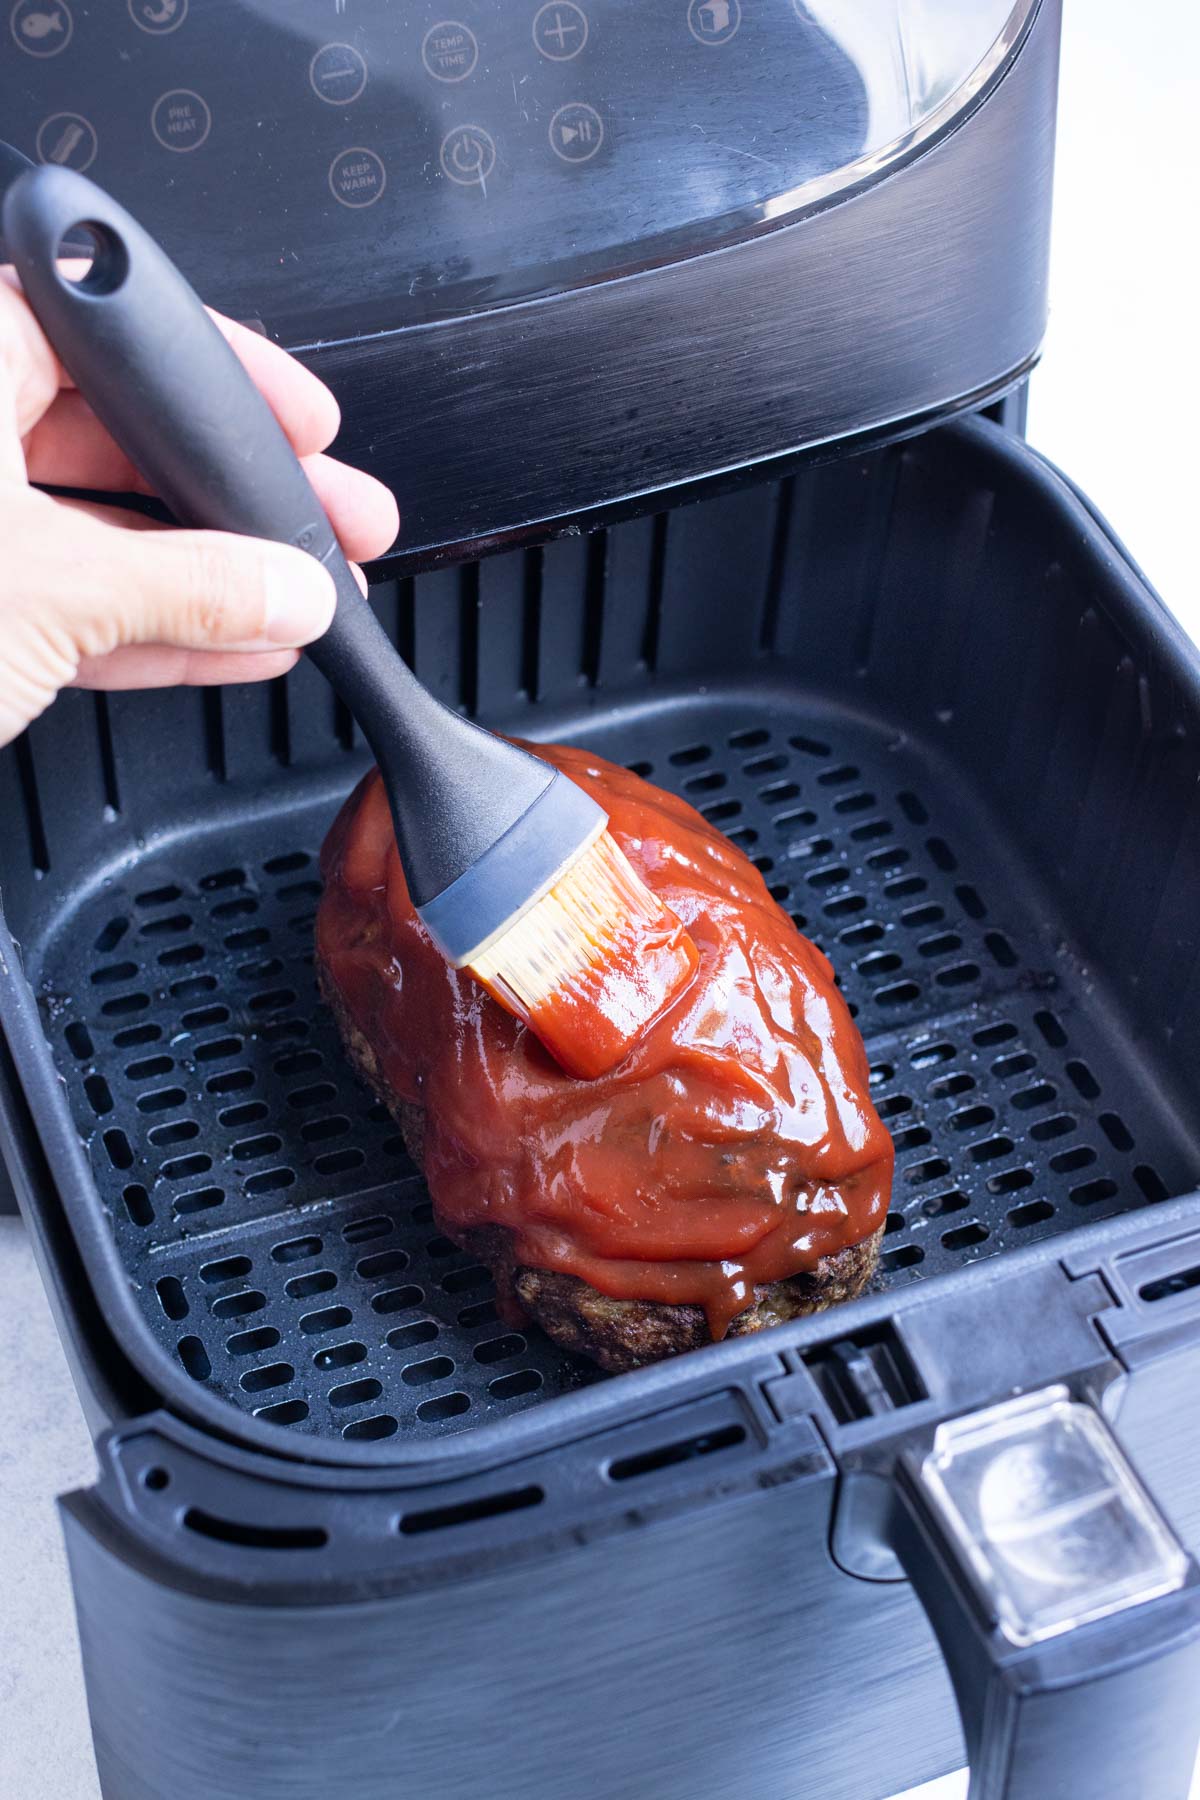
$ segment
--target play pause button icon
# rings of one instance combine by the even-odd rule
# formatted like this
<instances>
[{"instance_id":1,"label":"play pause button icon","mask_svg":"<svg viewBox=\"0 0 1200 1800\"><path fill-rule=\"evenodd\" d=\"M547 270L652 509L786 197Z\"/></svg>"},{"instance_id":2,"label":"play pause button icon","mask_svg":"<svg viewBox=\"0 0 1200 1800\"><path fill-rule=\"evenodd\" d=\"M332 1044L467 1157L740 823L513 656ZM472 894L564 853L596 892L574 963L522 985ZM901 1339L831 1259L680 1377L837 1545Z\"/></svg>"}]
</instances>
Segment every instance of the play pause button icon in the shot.
<instances>
[{"instance_id":1,"label":"play pause button icon","mask_svg":"<svg viewBox=\"0 0 1200 1800\"><path fill-rule=\"evenodd\" d=\"M571 102L558 109L550 121L549 136L551 147L562 161L573 163L581 163L591 159L600 149L604 140L604 124L598 112L587 103Z\"/></svg>"}]
</instances>

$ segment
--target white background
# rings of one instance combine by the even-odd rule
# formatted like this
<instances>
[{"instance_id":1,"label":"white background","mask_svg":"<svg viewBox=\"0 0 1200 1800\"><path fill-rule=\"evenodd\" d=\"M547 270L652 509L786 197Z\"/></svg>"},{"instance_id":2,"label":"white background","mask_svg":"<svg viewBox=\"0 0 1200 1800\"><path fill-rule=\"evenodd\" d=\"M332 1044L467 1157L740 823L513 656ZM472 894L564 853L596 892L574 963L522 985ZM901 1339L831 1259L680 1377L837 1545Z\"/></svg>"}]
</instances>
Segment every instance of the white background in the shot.
<instances>
[{"instance_id":1,"label":"white background","mask_svg":"<svg viewBox=\"0 0 1200 1800\"><path fill-rule=\"evenodd\" d=\"M1193 636L1200 636L1196 544L1200 361L1197 354L1196 239L1196 72L1200 65L1200 0L1066 0L1051 295L1052 315L1043 364L1033 379L1028 435L1091 495ZM19 1222L0 1218L0 1319L5 1323L0 1364L0 1665L0 1793L24 1800L97 1800L67 1581L52 1497L94 1477L91 1449ZM963 1800L967 1782L961 1774L911 1791L906 1800Z\"/></svg>"},{"instance_id":2,"label":"white background","mask_svg":"<svg viewBox=\"0 0 1200 1800\"><path fill-rule=\"evenodd\" d=\"M1194 637L1200 638L1200 556L1197 545L1200 414L1199 198L1200 9L1195 0L1066 0L1062 63L1050 291L1051 313L1043 360L1031 383L1028 439L1065 470L1107 516L1137 562Z\"/></svg>"}]
</instances>

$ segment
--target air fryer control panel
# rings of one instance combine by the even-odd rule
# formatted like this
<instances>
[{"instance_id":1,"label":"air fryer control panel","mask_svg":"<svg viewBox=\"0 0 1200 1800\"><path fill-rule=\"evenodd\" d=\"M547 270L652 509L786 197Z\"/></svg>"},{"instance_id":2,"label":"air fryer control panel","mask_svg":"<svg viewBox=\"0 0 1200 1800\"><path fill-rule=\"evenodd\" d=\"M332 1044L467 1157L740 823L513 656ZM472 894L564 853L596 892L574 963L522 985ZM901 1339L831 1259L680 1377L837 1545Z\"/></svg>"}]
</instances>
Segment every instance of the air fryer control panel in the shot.
<instances>
[{"instance_id":1,"label":"air fryer control panel","mask_svg":"<svg viewBox=\"0 0 1200 1800\"><path fill-rule=\"evenodd\" d=\"M544 292L706 246L802 184L858 156L868 132L867 92L853 61L819 25L801 0L213 0L3 0L2 133L31 157L90 171L157 235L206 297L293 343L354 335Z\"/></svg>"},{"instance_id":2,"label":"air fryer control panel","mask_svg":"<svg viewBox=\"0 0 1200 1800\"><path fill-rule=\"evenodd\" d=\"M152 232L206 300L303 353L342 403L339 453L369 468L400 495L404 522L400 552L413 568L648 506L663 492L848 439L875 440L1002 392L1030 365L1044 327L1059 0L533 0L0 0L0 135L30 157L88 171Z\"/></svg>"}]
</instances>

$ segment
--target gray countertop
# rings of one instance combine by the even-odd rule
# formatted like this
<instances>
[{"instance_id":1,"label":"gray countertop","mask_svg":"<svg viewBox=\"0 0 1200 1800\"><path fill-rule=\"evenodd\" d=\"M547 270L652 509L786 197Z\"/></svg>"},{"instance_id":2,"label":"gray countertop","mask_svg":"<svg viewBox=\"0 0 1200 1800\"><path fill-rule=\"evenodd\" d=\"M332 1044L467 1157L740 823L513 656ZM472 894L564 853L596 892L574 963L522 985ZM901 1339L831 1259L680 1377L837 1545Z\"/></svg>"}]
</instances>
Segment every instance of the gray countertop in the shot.
<instances>
[{"instance_id":1,"label":"gray countertop","mask_svg":"<svg viewBox=\"0 0 1200 1800\"><path fill-rule=\"evenodd\" d=\"M1200 11L1191 0L1150 0L1133 14L1118 0L1068 0L1064 47L1050 324L1045 363L1033 381L1028 435L1092 495L1194 636L1200 636L1200 591L1194 535L1194 428L1200 413L1189 244L1189 174L1195 158L1190 87L1200 62ZM71 1600L53 1496L94 1479L94 1456L22 1227L16 1219L0 1219L0 1418L0 1592L4 1597L0 1666L0 1793L16 1800L98 1800L76 1645ZM955 1775L904 1796L905 1800L963 1800L965 1778Z\"/></svg>"},{"instance_id":2,"label":"gray countertop","mask_svg":"<svg viewBox=\"0 0 1200 1800\"><path fill-rule=\"evenodd\" d=\"M0 1374L0 1413L6 1425L0 1440L0 1591L4 1594L0 1668L0 1793L14 1800L95 1800L99 1793L91 1749L69 1583L53 1497L94 1480L96 1458L20 1219L0 1217L0 1318L6 1349Z\"/></svg>"}]
</instances>

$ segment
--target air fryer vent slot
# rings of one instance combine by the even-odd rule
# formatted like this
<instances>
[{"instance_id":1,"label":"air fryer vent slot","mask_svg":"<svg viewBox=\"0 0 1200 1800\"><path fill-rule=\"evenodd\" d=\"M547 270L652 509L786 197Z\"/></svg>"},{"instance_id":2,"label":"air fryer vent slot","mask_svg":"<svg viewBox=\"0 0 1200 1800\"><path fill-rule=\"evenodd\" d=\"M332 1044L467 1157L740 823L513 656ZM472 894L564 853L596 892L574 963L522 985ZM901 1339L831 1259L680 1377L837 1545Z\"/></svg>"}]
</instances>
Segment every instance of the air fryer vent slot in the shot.
<instances>
[{"instance_id":1,"label":"air fryer vent slot","mask_svg":"<svg viewBox=\"0 0 1200 1800\"><path fill-rule=\"evenodd\" d=\"M1171 1298L1200 1286L1200 1266L1193 1266L1147 1283L1139 1289L1139 1296L1143 1301L1152 1303Z\"/></svg>"},{"instance_id":2,"label":"air fryer vent slot","mask_svg":"<svg viewBox=\"0 0 1200 1800\"><path fill-rule=\"evenodd\" d=\"M330 809L282 805L276 817L238 828L239 862L200 838L180 842L81 904L58 931L41 964L47 1026L114 1233L149 1327L188 1376L262 1419L354 1442L460 1431L600 1377L536 1333L500 1322L488 1273L437 1231L426 1193L387 1114L352 1079L313 982L312 945L319 843ZM806 717L759 700L691 699L605 725L590 741L704 807L754 858L781 907L829 954L868 1045L873 1093L897 1143L897 1176L881 1263L883 1282L907 1282L1183 1190L1188 1174L1114 1042L1092 1026L1068 969L1054 969L1019 906L1001 845L982 853L935 773L882 732L839 715Z\"/></svg>"},{"instance_id":3,"label":"air fryer vent slot","mask_svg":"<svg viewBox=\"0 0 1200 1800\"><path fill-rule=\"evenodd\" d=\"M182 1514L185 1527L200 1535L226 1544L258 1550L313 1550L323 1548L328 1541L328 1534L323 1527L292 1527L256 1525L217 1517L195 1507L190 1507Z\"/></svg>"},{"instance_id":4,"label":"air fryer vent slot","mask_svg":"<svg viewBox=\"0 0 1200 1800\"><path fill-rule=\"evenodd\" d=\"M615 1459L608 1465L607 1474L612 1481L626 1481L680 1465L698 1458L710 1456L743 1443L747 1436L746 1428L739 1424L730 1424L695 1436L656 1447L651 1450Z\"/></svg>"},{"instance_id":5,"label":"air fryer vent slot","mask_svg":"<svg viewBox=\"0 0 1200 1800\"><path fill-rule=\"evenodd\" d=\"M530 1485L520 1489L482 1496L476 1499L436 1508L407 1512L400 1518L399 1529L403 1535L411 1535L449 1528L505 1515L539 1505L545 1497L541 1486Z\"/></svg>"}]
</instances>

